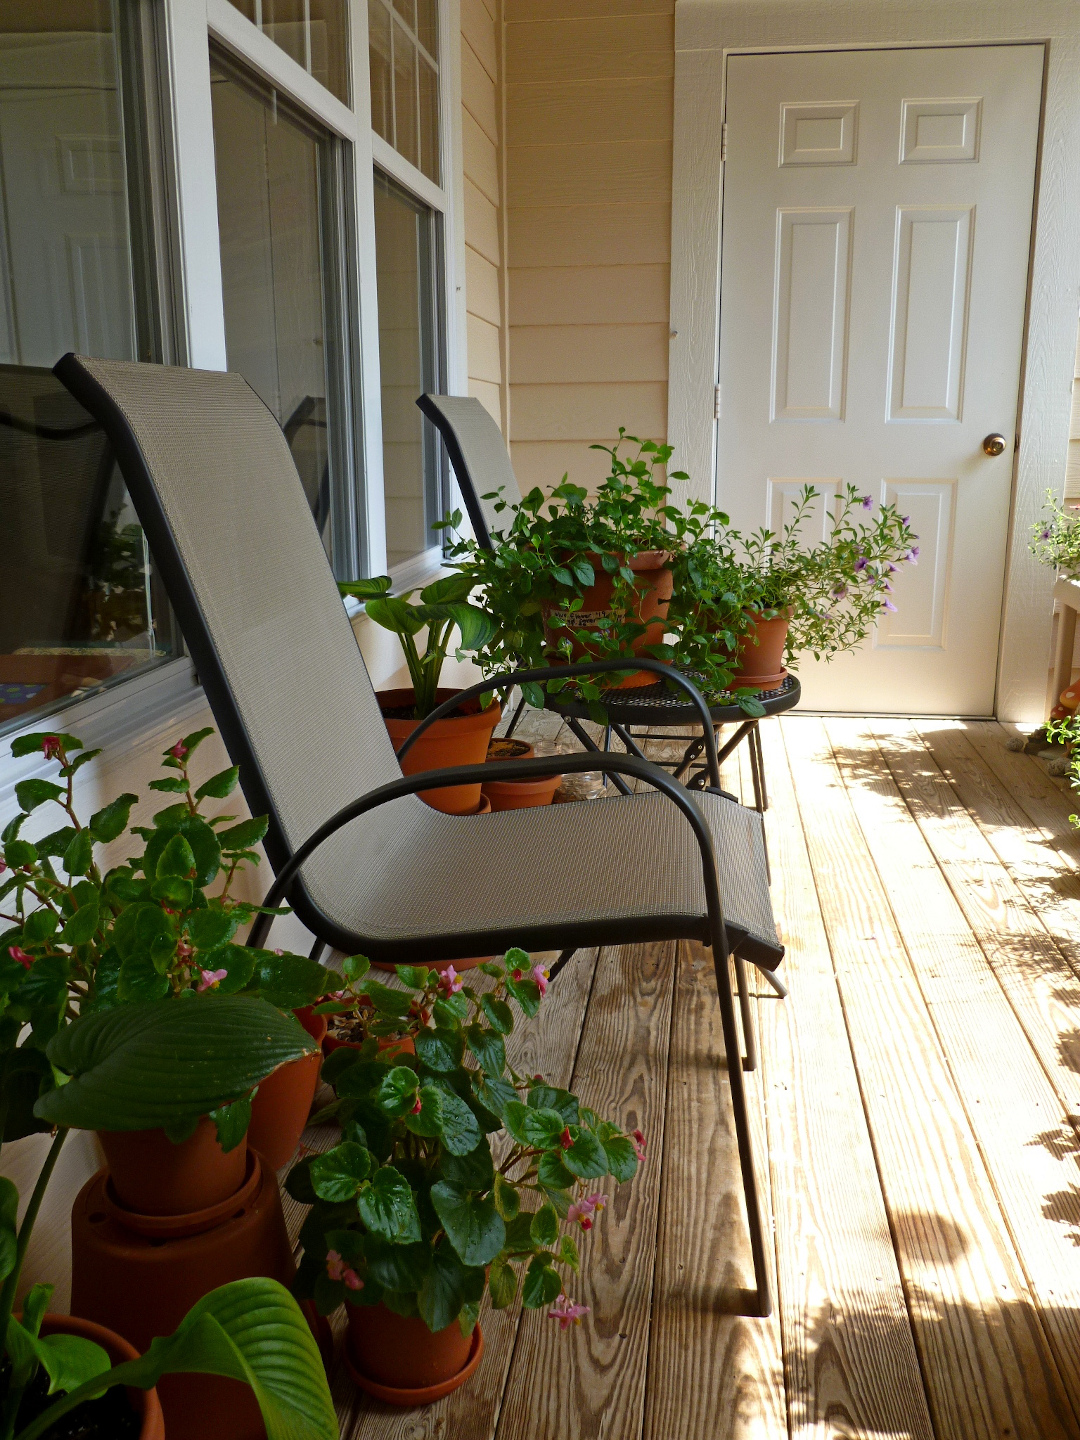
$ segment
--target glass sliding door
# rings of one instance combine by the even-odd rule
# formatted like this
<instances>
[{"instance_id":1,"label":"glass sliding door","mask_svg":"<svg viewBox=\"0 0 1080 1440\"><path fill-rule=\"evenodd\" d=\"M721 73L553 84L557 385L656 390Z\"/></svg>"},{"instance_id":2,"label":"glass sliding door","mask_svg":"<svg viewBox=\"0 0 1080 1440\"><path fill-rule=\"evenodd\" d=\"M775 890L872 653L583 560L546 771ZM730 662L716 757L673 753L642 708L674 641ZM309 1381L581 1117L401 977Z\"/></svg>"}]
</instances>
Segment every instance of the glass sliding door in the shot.
<instances>
[{"instance_id":1,"label":"glass sliding door","mask_svg":"<svg viewBox=\"0 0 1080 1440\"><path fill-rule=\"evenodd\" d=\"M344 172L333 139L272 89L266 89L220 57L214 57L211 74L226 346L229 369L242 373L279 420L288 441L328 555L343 579L356 573L357 511L347 381L348 327L341 299L344 243L339 220Z\"/></svg>"},{"instance_id":2,"label":"glass sliding door","mask_svg":"<svg viewBox=\"0 0 1080 1440\"><path fill-rule=\"evenodd\" d=\"M434 429L414 404L419 395L441 389L437 297L440 284L436 224L434 213L376 170L374 189L387 562L392 573L429 554L441 542L430 526L445 513L440 452Z\"/></svg>"},{"instance_id":3,"label":"glass sliding door","mask_svg":"<svg viewBox=\"0 0 1080 1440\"><path fill-rule=\"evenodd\" d=\"M136 2L116 8L105 0L25 0L0 6L0 656L0 730L24 725L33 712L49 711L167 660L179 653L173 626L143 535L103 435L49 372L66 350L115 359L161 359L157 322L161 312L148 270L152 248L152 218L135 212L152 189L150 177L128 173L133 131L145 131L147 120L134 99L143 89L120 55L136 56L141 48L116 26L139 27L143 11Z\"/></svg>"}]
</instances>

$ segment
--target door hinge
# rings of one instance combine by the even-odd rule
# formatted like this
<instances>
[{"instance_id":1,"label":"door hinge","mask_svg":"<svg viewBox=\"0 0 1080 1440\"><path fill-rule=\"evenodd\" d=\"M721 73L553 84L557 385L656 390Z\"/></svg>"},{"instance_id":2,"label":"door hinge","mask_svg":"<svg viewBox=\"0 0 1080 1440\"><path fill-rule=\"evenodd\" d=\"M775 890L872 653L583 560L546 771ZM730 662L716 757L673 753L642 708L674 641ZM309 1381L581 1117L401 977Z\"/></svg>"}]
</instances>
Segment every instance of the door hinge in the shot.
<instances>
[{"instance_id":1,"label":"door hinge","mask_svg":"<svg viewBox=\"0 0 1080 1440\"><path fill-rule=\"evenodd\" d=\"M726 121L722 123L721 138L721 161L725 162L727 158L727 145L728 127Z\"/></svg>"},{"instance_id":2,"label":"door hinge","mask_svg":"<svg viewBox=\"0 0 1080 1440\"><path fill-rule=\"evenodd\" d=\"M714 388L714 419L719 420L721 416L722 387L718 384Z\"/></svg>"}]
</instances>

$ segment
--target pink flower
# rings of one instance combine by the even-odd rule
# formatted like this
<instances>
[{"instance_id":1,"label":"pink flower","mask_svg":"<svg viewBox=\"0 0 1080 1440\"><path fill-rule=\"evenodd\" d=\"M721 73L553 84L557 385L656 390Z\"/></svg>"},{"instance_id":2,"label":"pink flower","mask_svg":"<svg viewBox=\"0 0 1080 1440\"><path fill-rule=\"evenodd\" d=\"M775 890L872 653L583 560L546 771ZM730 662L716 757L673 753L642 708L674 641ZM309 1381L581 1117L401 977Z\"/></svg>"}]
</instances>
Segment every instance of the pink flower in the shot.
<instances>
[{"instance_id":1,"label":"pink flower","mask_svg":"<svg viewBox=\"0 0 1080 1440\"><path fill-rule=\"evenodd\" d=\"M7 868L5 861L0 857L0 874L2 874Z\"/></svg>"},{"instance_id":2,"label":"pink flower","mask_svg":"<svg viewBox=\"0 0 1080 1440\"><path fill-rule=\"evenodd\" d=\"M327 1252L326 1267L328 1277L333 1281L343 1282L349 1289L356 1291L364 1288L364 1283L352 1268L345 1264L339 1252L332 1250Z\"/></svg>"},{"instance_id":3,"label":"pink flower","mask_svg":"<svg viewBox=\"0 0 1080 1440\"><path fill-rule=\"evenodd\" d=\"M183 961L189 959L193 953L193 947L185 938L181 937L177 942L177 955ZM167 911L167 913L177 913L174 911Z\"/></svg>"},{"instance_id":4,"label":"pink flower","mask_svg":"<svg viewBox=\"0 0 1080 1440\"><path fill-rule=\"evenodd\" d=\"M566 1294L561 1294L548 1312L549 1318L558 1319L561 1331L566 1331L571 1323L580 1324L583 1316L589 1313L589 1306L575 1304Z\"/></svg>"},{"instance_id":5,"label":"pink flower","mask_svg":"<svg viewBox=\"0 0 1080 1440\"><path fill-rule=\"evenodd\" d=\"M17 945L11 945L8 952L12 959L27 969L31 967L34 959Z\"/></svg>"},{"instance_id":6,"label":"pink flower","mask_svg":"<svg viewBox=\"0 0 1080 1440\"><path fill-rule=\"evenodd\" d=\"M639 1161L644 1162L646 1151L646 1141L641 1129L635 1129L631 1136L635 1152Z\"/></svg>"},{"instance_id":7,"label":"pink flower","mask_svg":"<svg viewBox=\"0 0 1080 1440\"><path fill-rule=\"evenodd\" d=\"M591 1230L593 1223L592 1214L603 1208L607 1203L605 1195L598 1193L594 1193L584 1197L570 1206L567 1213L567 1219L572 1222L577 1221L583 1231Z\"/></svg>"},{"instance_id":8,"label":"pink flower","mask_svg":"<svg viewBox=\"0 0 1080 1440\"><path fill-rule=\"evenodd\" d=\"M569 1149L573 1146L573 1141L569 1127L565 1126L560 1138L560 1144L565 1151Z\"/></svg>"},{"instance_id":9,"label":"pink flower","mask_svg":"<svg viewBox=\"0 0 1080 1440\"><path fill-rule=\"evenodd\" d=\"M228 973L227 969L209 970L201 969L201 982L197 987L197 993L201 993L220 984L222 980L226 978Z\"/></svg>"},{"instance_id":10,"label":"pink flower","mask_svg":"<svg viewBox=\"0 0 1080 1440\"><path fill-rule=\"evenodd\" d=\"M416 1099L412 1108L411 1113L415 1115L421 1113L422 1107L422 1100L418 1092Z\"/></svg>"},{"instance_id":11,"label":"pink flower","mask_svg":"<svg viewBox=\"0 0 1080 1440\"><path fill-rule=\"evenodd\" d=\"M57 757L61 751L62 745L59 737L55 735L48 735L43 738L42 747L43 755L46 761Z\"/></svg>"},{"instance_id":12,"label":"pink flower","mask_svg":"<svg viewBox=\"0 0 1080 1440\"><path fill-rule=\"evenodd\" d=\"M511 978L515 981L520 981L523 977L523 971L519 968L515 968L511 973Z\"/></svg>"},{"instance_id":13,"label":"pink flower","mask_svg":"<svg viewBox=\"0 0 1080 1440\"><path fill-rule=\"evenodd\" d=\"M176 759L181 760L185 758L188 752L182 741L179 741L167 752Z\"/></svg>"},{"instance_id":14,"label":"pink flower","mask_svg":"<svg viewBox=\"0 0 1080 1440\"><path fill-rule=\"evenodd\" d=\"M459 992L463 986L463 980L459 976L451 963L440 974L438 983L441 990L448 996Z\"/></svg>"},{"instance_id":15,"label":"pink flower","mask_svg":"<svg viewBox=\"0 0 1080 1440\"><path fill-rule=\"evenodd\" d=\"M547 994L550 972L540 964L538 964L532 968L532 975L538 986L542 997Z\"/></svg>"}]
</instances>

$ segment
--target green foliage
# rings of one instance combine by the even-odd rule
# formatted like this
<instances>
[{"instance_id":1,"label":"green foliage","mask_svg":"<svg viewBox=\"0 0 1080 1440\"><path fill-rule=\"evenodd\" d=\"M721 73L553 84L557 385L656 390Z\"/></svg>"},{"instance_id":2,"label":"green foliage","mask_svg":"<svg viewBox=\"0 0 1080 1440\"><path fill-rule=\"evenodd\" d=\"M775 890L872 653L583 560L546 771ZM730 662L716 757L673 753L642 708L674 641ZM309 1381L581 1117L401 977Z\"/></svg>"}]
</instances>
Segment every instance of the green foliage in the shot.
<instances>
[{"instance_id":1,"label":"green foliage","mask_svg":"<svg viewBox=\"0 0 1080 1440\"><path fill-rule=\"evenodd\" d=\"M1049 517L1032 525L1030 550L1043 563L1056 569L1069 578L1080 578L1080 512L1075 504L1067 506L1058 501L1052 490L1048 490L1044 508Z\"/></svg>"},{"instance_id":2,"label":"green foliage","mask_svg":"<svg viewBox=\"0 0 1080 1440\"><path fill-rule=\"evenodd\" d=\"M436 694L441 673L455 628L459 634L460 643L455 653L459 659L488 645L495 635L495 622L485 610L470 602L472 583L463 573L440 578L421 590L418 604L411 603L412 591L399 596L389 596L392 580L387 576L338 583L340 592L364 600L367 616L377 624L397 635L403 650L414 689L416 719L424 719L437 705ZM422 653L418 648L415 637L426 628L426 643Z\"/></svg>"},{"instance_id":3,"label":"green foliage","mask_svg":"<svg viewBox=\"0 0 1080 1440\"><path fill-rule=\"evenodd\" d=\"M638 1166L633 1141L583 1107L568 1090L516 1074L507 1058L506 1036L540 1007L540 986L523 950L483 967L493 985L479 994L449 967L442 975L420 967L398 967L399 988L373 981L358 956L344 967L355 977L333 1002L366 1037L354 1048L337 1049L322 1071L338 1095L333 1108L346 1136L336 1148L301 1161L288 1177L289 1194L312 1207L300 1233L305 1251L295 1288L327 1314L343 1302L369 1305L381 1300L397 1313L421 1316L434 1331L458 1320L468 1332L486 1285L497 1308L511 1304L518 1291L518 1269L526 1266L521 1303L536 1306L554 1301L562 1291L561 1270L577 1271L578 1249L563 1226L588 1228L604 1197L586 1194L585 1182L608 1174L629 1181ZM408 1048L379 1048L382 1028ZM492 1146L501 1136L496 1167Z\"/></svg>"}]
</instances>

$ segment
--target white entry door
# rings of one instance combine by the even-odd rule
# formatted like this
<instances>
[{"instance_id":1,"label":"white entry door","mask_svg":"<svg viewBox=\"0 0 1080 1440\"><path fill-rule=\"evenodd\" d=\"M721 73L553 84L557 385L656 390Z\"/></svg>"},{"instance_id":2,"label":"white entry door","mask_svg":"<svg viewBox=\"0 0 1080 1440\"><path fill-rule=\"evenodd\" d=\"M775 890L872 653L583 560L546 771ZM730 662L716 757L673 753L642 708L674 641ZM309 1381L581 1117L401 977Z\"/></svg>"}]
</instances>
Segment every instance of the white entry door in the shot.
<instances>
[{"instance_id":1,"label":"white entry door","mask_svg":"<svg viewBox=\"0 0 1080 1440\"><path fill-rule=\"evenodd\" d=\"M717 501L741 530L780 528L793 496L807 482L829 495L847 481L910 516L919 537L919 563L896 577L895 605L859 651L823 665L807 657L798 667L807 708L888 713L992 715L1009 518L1043 67L1042 46L1015 45L741 56L727 60ZM983 441L998 433L1007 440L1001 455L985 454ZM815 517L816 539L830 520L827 502Z\"/></svg>"}]
</instances>

